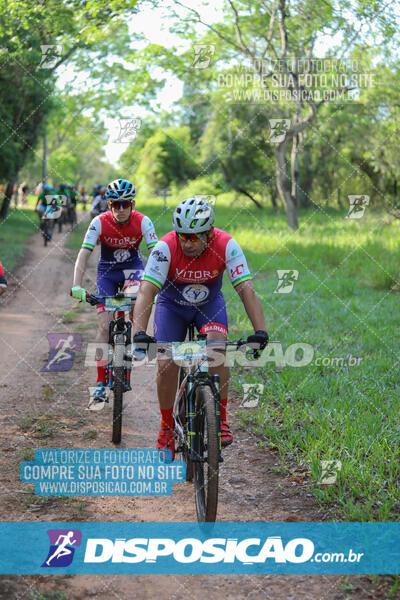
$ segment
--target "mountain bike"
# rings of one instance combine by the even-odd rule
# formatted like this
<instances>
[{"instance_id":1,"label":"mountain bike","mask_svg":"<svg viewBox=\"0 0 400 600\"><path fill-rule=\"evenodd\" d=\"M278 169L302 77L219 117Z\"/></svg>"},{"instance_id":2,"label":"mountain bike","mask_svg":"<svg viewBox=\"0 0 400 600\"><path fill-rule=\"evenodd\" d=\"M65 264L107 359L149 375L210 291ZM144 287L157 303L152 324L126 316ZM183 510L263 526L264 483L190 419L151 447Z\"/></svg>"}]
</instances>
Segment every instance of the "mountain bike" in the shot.
<instances>
[{"instance_id":1,"label":"mountain bike","mask_svg":"<svg viewBox=\"0 0 400 600\"><path fill-rule=\"evenodd\" d=\"M131 334L132 324L130 320L125 318L125 313L131 310L136 300L136 295L133 297L127 297L122 292L118 292L114 297L99 297L93 294L87 294L86 301L93 306L105 302L105 311L113 311L113 318L110 322L109 326L108 347L108 355L106 373L106 385L109 390L113 392L113 409L112 442L117 445L121 442L123 401L123 394L131 389L130 385L130 381L132 362L132 338Z\"/></svg>"},{"instance_id":2,"label":"mountain bike","mask_svg":"<svg viewBox=\"0 0 400 600\"><path fill-rule=\"evenodd\" d=\"M171 348L173 361L185 362L187 366L181 366L179 372L178 389L174 405L175 436L177 441L177 452L181 452L186 463L186 480L194 482L196 510L198 521L214 522L216 518L218 501L219 463L223 461L221 453L219 374L211 375L208 371L207 346L232 346L236 349L247 344L246 340L222 342L207 342L205 334L198 334L196 340L194 334L195 327L192 322L188 327L188 341L162 345L157 352L165 353Z\"/></svg>"},{"instance_id":3,"label":"mountain bike","mask_svg":"<svg viewBox=\"0 0 400 600\"><path fill-rule=\"evenodd\" d=\"M43 238L44 244L44 246L47 246L48 242L50 241L52 237L52 233L54 225L54 221L51 221L47 216L43 216L40 221L40 230Z\"/></svg>"},{"instance_id":4,"label":"mountain bike","mask_svg":"<svg viewBox=\"0 0 400 600\"><path fill-rule=\"evenodd\" d=\"M43 237L44 242L44 246L47 246L48 242L52 239L52 235L54 230L54 225L56 221L61 215L61 207L58 202L56 198L47 205L46 209L40 217L40 230Z\"/></svg>"},{"instance_id":5,"label":"mountain bike","mask_svg":"<svg viewBox=\"0 0 400 600\"><path fill-rule=\"evenodd\" d=\"M69 207L71 203L70 199L66 194L63 194L59 195L60 200L60 204L62 208L60 214L59 218L57 220L58 229L58 233L62 233L62 229L63 225L66 225L69 221L68 222Z\"/></svg>"}]
</instances>

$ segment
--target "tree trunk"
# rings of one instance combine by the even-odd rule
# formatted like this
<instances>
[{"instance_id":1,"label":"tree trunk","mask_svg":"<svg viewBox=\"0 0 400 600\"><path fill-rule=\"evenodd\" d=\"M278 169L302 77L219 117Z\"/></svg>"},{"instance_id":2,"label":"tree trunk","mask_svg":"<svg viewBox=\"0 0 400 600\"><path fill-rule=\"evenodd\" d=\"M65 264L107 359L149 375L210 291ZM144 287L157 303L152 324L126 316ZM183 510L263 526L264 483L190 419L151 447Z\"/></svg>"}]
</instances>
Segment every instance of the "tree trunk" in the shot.
<instances>
[{"instance_id":1,"label":"tree trunk","mask_svg":"<svg viewBox=\"0 0 400 600\"><path fill-rule=\"evenodd\" d=\"M341 197L341 193L339 185L337 187L337 201L338 207L342 210L344 209L343 202L342 204Z\"/></svg>"},{"instance_id":2,"label":"tree trunk","mask_svg":"<svg viewBox=\"0 0 400 600\"><path fill-rule=\"evenodd\" d=\"M277 195L275 186L272 186L270 194L271 201L273 209L276 210L278 209L277 199Z\"/></svg>"},{"instance_id":3,"label":"tree trunk","mask_svg":"<svg viewBox=\"0 0 400 600\"><path fill-rule=\"evenodd\" d=\"M302 171L300 179L300 183L298 189L298 194L297 198L299 207L306 207L310 206L311 202L310 197L312 186L313 179L312 164L312 159L310 150L310 146L306 144L303 148L304 156L304 161L302 161Z\"/></svg>"},{"instance_id":4,"label":"tree trunk","mask_svg":"<svg viewBox=\"0 0 400 600\"><path fill-rule=\"evenodd\" d=\"M292 141L291 158L291 195L295 202L298 207L300 204L300 200L298 195L299 189L299 174L298 157L300 145L300 134L298 134L293 137Z\"/></svg>"},{"instance_id":5,"label":"tree trunk","mask_svg":"<svg viewBox=\"0 0 400 600\"><path fill-rule=\"evenodd\" d=\"M7 182L2 204L0 211L0 219L5 219L8 215L9 209L11 202L13 192L14 182L14 177L11 181Z\"/></svg>"},{"instance_id":6,"label":"tree trunk","mask_svg":"<svg viewBox=\"0 0 400 600\"><path fill-rule=\"evenodd\" d=\"M287 223L290 228L296 230L298 229L298 209L295 198L291 195L291 186L288 173L288 166L286 158L286 140L278 144L275 150L276 163L277 169L277 186L280 197L285 208L287 219Z\"/></svg>"}]
</instances>

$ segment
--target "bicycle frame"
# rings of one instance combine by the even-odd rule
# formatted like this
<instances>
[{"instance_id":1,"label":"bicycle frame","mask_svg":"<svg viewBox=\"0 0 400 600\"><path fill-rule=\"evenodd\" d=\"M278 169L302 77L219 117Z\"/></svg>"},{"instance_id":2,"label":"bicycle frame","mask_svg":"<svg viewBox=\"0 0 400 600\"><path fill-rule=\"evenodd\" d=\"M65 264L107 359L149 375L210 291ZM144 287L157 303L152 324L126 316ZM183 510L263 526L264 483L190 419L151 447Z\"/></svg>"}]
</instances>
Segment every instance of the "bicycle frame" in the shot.
<instances>
[{"instance_id":1,"label":"bicycle frame","mask_svg":"<svg viewBox=\"0 0 400 600\"><path fill-rule=\"evenodd\" d=\"M130 380L132 364L132 324L130 320L125 320L125 312L130 311L135 299L131 298L116 298L112 297L105 299L105 310L114 312L113 317L109 324L108 354L107 369L107 386L112 391L114 387L113 376L113 367L125 367L124 374L124 382L126 386ZM124 347L124 364L114 364L114 355L113 357L114 345L123 343Z\"/></svg>"},{"instance_id":2,"label":"bicycle frame","mask_svg":"<svg viewBox=\"0 0 400 600\"><path fill-rule=\"evenodd\" d=\"M199 462L198 455L198 445L199 441L194 430L194 400L196 391L199 386L208 386L218 400L215 407L217 416L218 430L219 461L223 461L221 454L220 410L219 399L219 374L209 375L207 361L207 346L231 346L236 349L247 345L247 340L243 339L232 341L206 341L207 336L203 334L198 334L198 339L194 341L194 323L188 325L189 342L180 342L164 343L158 347L158 352L163 353L172 349L172 357L176 360L186 360L191 359L194 363L180 384L175 400L173 408L175 427L181 447L186 448L190 454L190 459L194 462ZM185 414L185 421L188 425L186 434L184 430L184 425L181 421L179 408L182 401L184 402ZM185 345L189 345L191 352L181 353ZM199 352L193 353L193 347Z\"/></svg>"},{"instance_id":3,"label":"bicycle frame","mask_svg":"<svg viewBox=\"0 0 400 600\"><path fill-rule=\"evenodd\" d=\"M199 448L200 440L195 428L194 420L196 415L195 408L195 401L196 391L199 386L209 386L215 401L215 410L217 418L218 430L218 439L219 461L222 462L221 451L220 410L219 379L219 374L210 375L208 369L206 335L199 334L198 339L195 343L196 352L190 355L190 359L194 359L194 364L190 366L189 372L182 381L178 391L174 406L174 413L176 429L180 437L182 445L186 445L191 462L201 462ZM175 360L185 360L185 355L179 355L179 350L183 348L186 342L180 343L172 344L172 353ZM187 427L185 432L179 417L179 407L183 397L185 412L185 419ZM189 342L194 342L194 324L189 324Z\"/></svg>"},{"instance_id":4,"label":"bicycle frame","mask_svg":"<svg viewBox=\"0 0 400 600\"><path fill-rule=\"evenodd\" d=\"M178 417L175 417L175 422L178 433L181 437L181 441L186 445L189 452L190 459L194 462L199 462L199 445L200 441L196 432L194 422L195 414L195 409L194 402L196 391L199 386L208 386L212 390L215 401L215 410L217 418L218 428L218 442L219 452L221 452L221 435L219 419L220 415L219 392L219 374L210 375L209 373L200 372L195 375L190 373L186 376L180 388L176 401L176 406L178 406L184 393L186 392L186 400L184 400L186 422L188 424L186 436Z\"/></svg>"},{"instance_id":5,"label":"bicycle frame","mask_svg":"<svg viewBox=\"0 0 400 600\"><path fill-rule=\"evenodd\" d=\"M184 366L190 370L187 374L180 373L180 381L175 400L173 412L175 425L175 434L178 439L177 452L182 452L186 467L186 480L194 483L196 511L199 522L215 522L217 513L218 499L219 464L222 460L222 445L220 421L220 383L218 374L211 375L208 371L208 362L207 345L214 345L222 347L233 346L237 348L248 345L246 340L230 342L207 342L207 336L200 334L194 340L194 323L190 323L188 328L189 332L189 342L183 342L162 344L157 350L162 353L172 349L172 359L176 361L190 361Z\"/></svg>"},{"instance_id":6,"label":"bicycle frame","mask_svg":"<svg viewBox=\"0 0 400 600\"><path fill-rule=\"evenodd\" d=\"M107 379L107 387L114 392L113 405L113 419L112 442L116 444L120 444L122 427L123 395L130 387L130 378L132 363L132 342L131 338L132 324L129 320L125 320L125 312L130 311L137 297L125 297L122 293L118 293L115 297L100 298L94 295L87 295L86 300L93 305L97 304L103 300L105 304L105 311L113 311L113 318L109 324L108 356L106 373Z\"/></svg>"}]
</instances>

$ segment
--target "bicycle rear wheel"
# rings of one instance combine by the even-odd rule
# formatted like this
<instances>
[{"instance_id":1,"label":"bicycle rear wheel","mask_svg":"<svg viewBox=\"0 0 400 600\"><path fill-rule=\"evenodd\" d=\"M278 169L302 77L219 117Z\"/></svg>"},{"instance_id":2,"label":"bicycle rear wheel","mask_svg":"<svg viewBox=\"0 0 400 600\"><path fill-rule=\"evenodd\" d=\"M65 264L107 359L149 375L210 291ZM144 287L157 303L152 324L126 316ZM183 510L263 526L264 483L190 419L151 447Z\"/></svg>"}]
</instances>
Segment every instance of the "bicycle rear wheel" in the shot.
<instances>
[{"instance_id":1,"label":"bicycle rear wheel","mask_svg":"<svg viewBox=\"0 0 400 600\"><path fill-rule=\"evenodd\" d=\"M201 386L196 389L195 408L196 414L195 419L196 443L197 457L199 461L194 462L194 478L196 509L198 521L203 521L214 522L216 518L218 498L219 462L218 437L218 430L215 406L215 400L211 389L207 386Z\"/></svg>"},{"instance_id":2,"label":"bicycle rear wheel","mask_svg":"<svg viewBox=\"0 0 400 600\"><path fill-rule=\"evenodd\" d=\"M124 389L124 353L125 347L123 334L115 336L114 365L113 372L114 370L113 385L114 390L113 413L112 440L113 444L118 444L121 442L122 422L122 401Z\"/></svg>"}]
</instances>

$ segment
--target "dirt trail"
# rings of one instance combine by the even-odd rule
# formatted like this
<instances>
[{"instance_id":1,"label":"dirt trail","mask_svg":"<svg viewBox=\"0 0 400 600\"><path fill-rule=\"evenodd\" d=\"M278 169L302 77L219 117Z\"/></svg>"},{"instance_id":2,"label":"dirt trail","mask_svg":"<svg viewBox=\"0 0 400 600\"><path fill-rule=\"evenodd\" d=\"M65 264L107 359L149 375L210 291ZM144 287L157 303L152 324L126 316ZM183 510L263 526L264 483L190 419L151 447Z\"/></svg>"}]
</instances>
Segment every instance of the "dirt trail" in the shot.
<instances>
[{"instance_id":1,"label":"dirt trail","mask_svg":"<svg viewBox=\"0 0 400 600\"><path fill-rule=\"evenodd\" d=\"M172 497L39 498L34 496L27 485L19 482L19 461L31 459L28 452L40 447L79 448L111 448L110 435L111 414L108 408L100 412L87 411L88 386L95 383L95 369L85 367L83 355L88 341L94 341L95 311L86 304L74 316L64 314L77 306L68 294L72 279L73 260L63 247L64 236L57 234L52 243L45 249L39 234L31 240L24 263L9 280L9 292L0 299L0 337L2 349L0 371L1 411L1 488L0 517L4 521L195 521L193 486L187 483L175 484ZM0 579L0 598L23 598L29 600L34 591L63 591L69 600L89 598L130 600L155 598L176 600L187 598L212 600L226 598L294 600L343 600L349 597L340 585L344 578L337 576L241 576L171 575L109 576L60 576L4 577ZM221 478L218 521L317 521L325 519L305 485L278 474L279 456L269 448L257 448L257 437L241 427L236 414L238 403L232 403L229 410L235 442L224 454ZM141 367L134 370L134 391L126 395L122 448L154 447L159 424L153 367ZM64 373L41 373L48 355L47 334L51 332L79 332L83 338L83 353L77 358L71 371ZM93 290L98 249L91 259L86 285ZM352 598L366 598L355 581Z\"/></svg>"}]
</instances>

